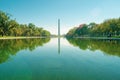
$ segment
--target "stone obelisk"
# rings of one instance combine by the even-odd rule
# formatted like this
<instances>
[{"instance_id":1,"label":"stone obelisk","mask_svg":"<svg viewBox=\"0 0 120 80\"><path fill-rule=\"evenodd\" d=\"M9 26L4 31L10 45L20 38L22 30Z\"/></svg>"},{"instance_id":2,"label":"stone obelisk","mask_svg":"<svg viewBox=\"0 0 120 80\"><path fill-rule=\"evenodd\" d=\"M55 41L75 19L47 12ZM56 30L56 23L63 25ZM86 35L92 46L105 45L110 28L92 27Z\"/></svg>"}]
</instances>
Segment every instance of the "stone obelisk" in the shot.
<instances>
[{"instance_id":1,"label":"stone obelisk","mask_svg":"<svg viewBox=\"0 0 120 80\"><path fill-rule=\"evenodd\" d=\"M60 19L58 19L58 37L60 37Z\"/></svg>"}]
</instances>

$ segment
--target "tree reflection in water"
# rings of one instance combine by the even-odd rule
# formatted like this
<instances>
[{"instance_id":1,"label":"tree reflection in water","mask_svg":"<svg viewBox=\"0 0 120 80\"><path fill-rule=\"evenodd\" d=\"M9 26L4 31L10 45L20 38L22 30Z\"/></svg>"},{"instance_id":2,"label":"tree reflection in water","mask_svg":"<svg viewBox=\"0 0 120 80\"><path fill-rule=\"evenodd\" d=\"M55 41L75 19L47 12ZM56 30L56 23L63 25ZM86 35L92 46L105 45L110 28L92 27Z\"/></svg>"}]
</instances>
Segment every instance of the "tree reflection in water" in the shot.
<instances>
[{"instance_id":1,"label":"tree reflection in water","mask_svg":"<svg viewBox=\"0 0 120 80\"><path fill-rule=\"evenodd\" d=\"M50 41L50 38L41 38L39 39L13 39L9 40L11 39L5 40L0 40L0 63L2 63L6 61L10 58L11 55L16 55L17 52L21 50L28 49L31 51L35 49L35 48L39 46L44 46L42 45Z\"/></svg>"},{"instance_id":2,"label":"tree reflection in water","mask_svg":"<svg viewBox=\"0 0 120 80\"><path fill-rule=\"evenodd\" d=\"M97 40L89 39L84 39L74 38L70 38L72 39L68 39L69 43L75 46L80 48L80 49L84 50L88 49L92 51L99 50L105 53L105 54L119 56L120 58L120 41L118 40L99 40L95 39Z\"/></svg>"}]
</instances>

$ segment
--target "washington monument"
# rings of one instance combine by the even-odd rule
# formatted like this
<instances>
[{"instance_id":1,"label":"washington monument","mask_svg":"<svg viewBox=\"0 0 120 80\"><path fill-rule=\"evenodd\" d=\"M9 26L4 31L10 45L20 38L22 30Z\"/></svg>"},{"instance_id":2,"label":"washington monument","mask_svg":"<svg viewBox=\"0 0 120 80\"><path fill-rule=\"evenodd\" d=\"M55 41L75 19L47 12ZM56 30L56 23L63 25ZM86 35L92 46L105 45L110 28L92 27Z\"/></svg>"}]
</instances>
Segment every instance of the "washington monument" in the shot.
<instances>
[{"instance_id":1,"label":"washington monument","mask_svg":"<svg viewBox=\"0 0 120 80\"><path fill-rule=\"evenodd\" d=\"M60 19L58 19L58 37L60 37Z\"/></svg>"}]
</instances>

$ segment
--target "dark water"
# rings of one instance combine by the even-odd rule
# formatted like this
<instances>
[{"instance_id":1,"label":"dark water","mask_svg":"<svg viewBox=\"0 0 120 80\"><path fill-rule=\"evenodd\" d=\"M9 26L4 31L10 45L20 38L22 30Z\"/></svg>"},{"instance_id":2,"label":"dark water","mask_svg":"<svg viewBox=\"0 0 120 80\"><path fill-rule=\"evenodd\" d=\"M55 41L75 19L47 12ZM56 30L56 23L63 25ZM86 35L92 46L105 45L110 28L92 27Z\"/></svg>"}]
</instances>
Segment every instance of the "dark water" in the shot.
<instances>
[{"instance_id":1,"label":"dark water","mask_svg":"<svg viewBox=\"0 0 120 80\"><path fill-rule=\"evenodd\" d=\"M0 40L0 80L120 80L120 41L112 40L113 41L107 40L98 40L78 39L71 39L67 40L64 38L59 39L55 38L51 39L48 38L44 39L32 39L4 40Z\"/></svg>"}]
</instances>

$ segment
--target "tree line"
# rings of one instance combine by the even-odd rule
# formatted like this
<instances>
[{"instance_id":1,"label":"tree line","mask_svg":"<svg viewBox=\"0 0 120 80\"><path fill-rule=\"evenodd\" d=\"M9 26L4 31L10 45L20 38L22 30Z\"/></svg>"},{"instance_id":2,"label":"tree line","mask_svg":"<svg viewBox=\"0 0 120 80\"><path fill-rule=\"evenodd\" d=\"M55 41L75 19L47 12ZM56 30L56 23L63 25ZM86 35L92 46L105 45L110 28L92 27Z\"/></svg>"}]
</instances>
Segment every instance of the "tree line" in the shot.
<instances>
[{"instance_id":1,"label":"tree line","mask_svg":"<svg viewBox=\"0 0 120 80\"><path fill-rule=\"evenodd\" d=\"M114 19L109 19L104 21L103 23L97 24L93 22L87 25L88 24L82 24L78 26L80 27L74 27L73 29L69 30L69 31L66 35L66 37L120 37L120 18L112 18Z\"/></svg>"},{"instance_id":2,"label":"tree line","mask_svg":"<svg viewBox=\"0 0 120 80\"><path fill-rule=\"evenodd\" d=\"M50 32L46 30L45 30L42 28L38 27L32 23L27 24L29 25L25 24L20 24L15 20L10 18L11 16L11 15L6 13L2 11L0 11L0 36L46 36L44 37L50 36Z\"/></svg>"}]
</instances>

